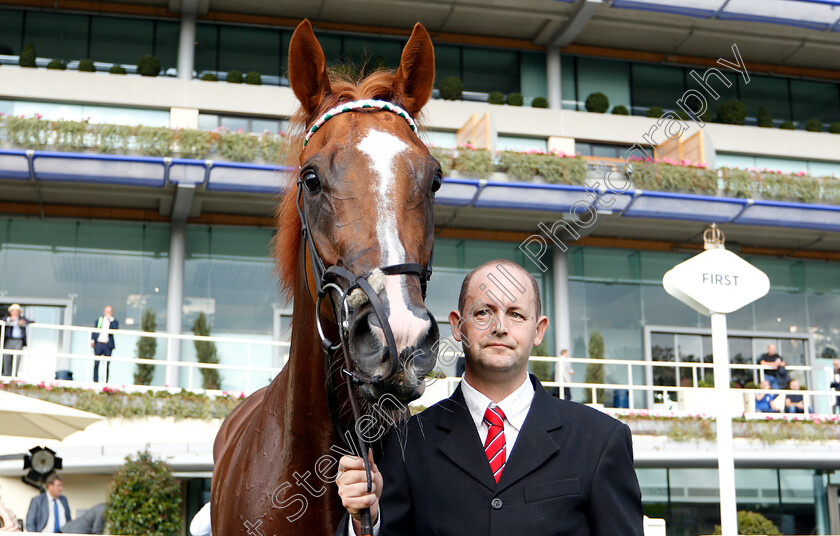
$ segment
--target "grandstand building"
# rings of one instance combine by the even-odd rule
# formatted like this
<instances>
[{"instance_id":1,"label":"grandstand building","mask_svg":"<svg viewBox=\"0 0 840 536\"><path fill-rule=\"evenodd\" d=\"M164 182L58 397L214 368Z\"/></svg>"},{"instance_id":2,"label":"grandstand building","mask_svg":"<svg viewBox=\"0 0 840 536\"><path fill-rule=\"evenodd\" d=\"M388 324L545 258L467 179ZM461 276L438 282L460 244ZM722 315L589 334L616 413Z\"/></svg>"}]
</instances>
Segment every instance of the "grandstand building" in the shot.
<instances>
[{"instance_id":1,"label":"grandstand building","mask_svg":"<svg viewBox=\"0 0 840 536\"><path fill-rule=\"evenodd\" d=\"M738 508L763 513L786 534L840 534L840 437L830 385L840 334L840 1L826 0L556 0L393 0L238 2L232 0L54 1L0 0L0 320L15 302L32 321L29 349L13 379L92 388L90 330L105 305L112 305L121 324L110 382L134 391L135 354L141 331L159 331L156 357L190 365L198 360L191 335L200 314L209 321L221 364L221 390L250 393L266 384L282 365L292 307L280 296L270 252L276 202L285 192L281 142L297 104L286 77L289 38L300 19L310 18L330 64L352 74L379 67L395 68L414 22L423 22L435 42L437 90L424 111L425 139L447 172L437 199L434 268L426 303L443 325L465 273L484 261L509 257L534 272L551 322L546 355L569 348L574 368L572 399L592 400L586 372L592 339L603 338L605 385L595 396L608 412L632 421L637 468L647 515L666 520L668 536L710 535L719 519L716 448L703 431L714 403L702 390L711 380L710 320L669 296L662 287L663 273L702 250L702 232L713 222L725 232L726 246L769 275L770 294L729 316L729 349L737 388L761 381L759 358L775 344L821 421L816 434L790 435L784 418L760 438L748 432L755 414L753 391L733 389L733 414L745 418L735 446ZM153 453L168 458L183 485L187 520L209 496L212 442L219 418L182 424L162 418L139 421L110 419L62 442L44 442L64 458L65 489L75 513L103 500L105 484L124 456L149 444ZM1 498L22 517L33 489L22 485L20 453L36 445L30 440L0 441ZM150 388L203 388L196 367L156 366ZM429 396L446 396L455 381L441 381ZM550 368L534 366L545 381L554 380ZM457 363L445 362L440 370L454 377Z\"/></svg>"}]
</instances>

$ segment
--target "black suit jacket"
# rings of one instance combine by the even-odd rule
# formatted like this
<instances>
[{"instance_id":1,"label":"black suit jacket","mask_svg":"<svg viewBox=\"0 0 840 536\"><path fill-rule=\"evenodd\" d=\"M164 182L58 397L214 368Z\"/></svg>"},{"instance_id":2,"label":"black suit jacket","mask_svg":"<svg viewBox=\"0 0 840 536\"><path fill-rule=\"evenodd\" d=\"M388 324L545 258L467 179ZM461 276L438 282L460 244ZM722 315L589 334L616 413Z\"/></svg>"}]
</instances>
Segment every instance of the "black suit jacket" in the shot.
<instances>
[{"instance_id":1,"label":"black suit jacket","mask_svg":"<svg viewBox=\"0 0 840 536\"><path fill-rule=\"evenodd\" d=\"M115 349L115 342L114 338L113 331L119 329L119 323L115 317L109 324L109 339L108 346L111 350ZM99 331L94 331L96 332L92 332L91 340L98 343ZM104 317L99 317L95 323L94 322L94 327L99 328L100 321L104 321Z\"/></svg>"},{"instance_id":2,"label":"black suit jacket","mask_svg":"<svg viewBox=\"0 0 840 536\"><path fill-rule=\"evenodd\" d=\"M589 407L551 397L532 375L536 395L498 484L494 480L477 431L459 387L454 394L395 428L386 438L377 464L383 476L380 536L461 536L466 534L509 536L515 534L534 536L643 536L643 514L640 489L633 465L632 444L629 428L617 420ZM346 514L337 535L346 536L348 518Z\"/></svg>"},{"instance_id":3,"label":"black suit jacket","mask_svg":"<svg viewBox=\"0 0 840 536\"><path fill-rule=\"evenodd\" d=\"M27 532L40 532L44 529L49 518L49 504L46 490L31 500L28 512L26 518L25 527ZM69 505L66 497L60 495L57 500L62 504L64 511L66 521L70 521L71 517Z\"/></svg>"}]
</instances>

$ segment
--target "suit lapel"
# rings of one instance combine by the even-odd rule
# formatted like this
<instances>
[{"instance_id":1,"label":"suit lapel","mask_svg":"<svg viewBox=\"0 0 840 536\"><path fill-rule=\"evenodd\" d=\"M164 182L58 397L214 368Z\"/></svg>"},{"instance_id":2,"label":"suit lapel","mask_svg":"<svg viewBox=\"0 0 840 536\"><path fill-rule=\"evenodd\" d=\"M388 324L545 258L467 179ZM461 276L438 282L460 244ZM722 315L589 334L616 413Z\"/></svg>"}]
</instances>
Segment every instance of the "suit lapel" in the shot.
<instances>
[{"instance_id":1,"label":"suit lapel","mask_svg":"<svg viewBox=\"0 0 840 536\"><path fill-rule=\"evenodd\" d=\"M456 390L450 398L440 403L443 412L437 426L449 432L438 445L443 454L447 457L459 468L490 490L494 490L497 486L482 446L477 430L468 410L459 384Z\"/></svg>"},{"instance_id":2,"label":"suit lapel","mask_svg":"<svg viewBox=\"0 0 840 536\"><path fill-rule=\"evenodd\" d=\"M555 401L535 378L531 376L532 381L535 385L535 393L530 409L514 445L496 488L497 493L502 491L535 470L559 451L558 445L548 432L561 427L560 417Z\"/></svg>"}]
</instances>

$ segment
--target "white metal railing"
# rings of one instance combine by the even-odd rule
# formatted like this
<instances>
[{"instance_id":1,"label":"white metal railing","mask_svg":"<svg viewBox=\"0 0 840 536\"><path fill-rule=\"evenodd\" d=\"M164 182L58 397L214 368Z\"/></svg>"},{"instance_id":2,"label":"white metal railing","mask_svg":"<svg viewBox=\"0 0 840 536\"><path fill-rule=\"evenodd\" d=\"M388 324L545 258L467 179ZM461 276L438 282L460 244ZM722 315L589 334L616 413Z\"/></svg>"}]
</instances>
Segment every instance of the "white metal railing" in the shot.
<instances>
[{"instance_id":1,"label":"white metal railing","mask_svg":"<svg viewBox=\"0 0 840 536\"><path fill-rule=\"evenodd\" d=\"M700 409L696 407L699 401L690 401L688 394L695 395L699 393L713 395L715 390L700 387L698 377L698 369L712 369L712 363L655 361L618 359L597 359L532 356L529 360L554 363L556 367L561 367L562 363L586 365L593 364L626 368L627 382L607 382L598 384L581 381L565 382L560 374L559 381L541 381L545 387L557 387L562 398L566 387L589 390L589 400L597 400L597 391L627 390L627 409L631 411L636 410L665 411L671 414L713 414L713 406ZM754 404L756 394L770 394L785 397L790 394L803 395L806 405L805 414L809 405L812 409L811 414L830 414L835 407L836 400L840 392L833 389L802 389L794 391L787 389L754 389L732 388L731 393L745 395L753 400L748 404L745 397L742 411L737 411L738 415L755 413ZM648 371L655 367L674 368L675 385L655 385L649 382L638 383L634 382L634 368L640 367L645 371L645 377L650 378ZM461 378L455 377L431 379L427 385L440 381L445 382L447 387L442 394L447 395L452 393ZM731 364L730 369L757 370L759 378L763 378L764 367L759 364ZM785 368L792 373L807 375L815 370L812 366L789 365ZM691 385L681 385L680 369L691 368ZM633 395L636 391L652 395L644 396L642 405ZM818 411L816 401L827 402L827 411ZM679 402L670 402L672 392L685 409L673 409ZM663 397L662 402L651 402L655 393L662 393ZM579 375L584 367L576 367L575 375ZM788 414L792 417L803 414ZM761 415L768 416L773 415L768 413Z\"/></svg>"},{"instance_id":2,"label":"white metal railing","mask_svg":"<svg viewBox=\"0 0 840 536\"><path fill-rule=\"evenodd\" d=\"M200 389L195 373L205 368L244 373L245 383L232 390L250 393L266 384L281 370L288 358L289 343L262 339L163 333L121 329L113 332L122 348L130 338L150 337L163 341L205 341L235 346L235 356L226 347L219 351L221 363L215 364L165 359L142 359L117 355L108 357L90 355L88 342L97 328L38 323L31 323L27 326L30 342L38 341L39 335L52 330L69 337L76 334L84 337L85 352L28 349L19 350L3 349L1 354L13 356L12 376L0 377L27 381L27 377L15 375L17 365L21 359L53 360L62 359L73 362L107 361L131 365L144 364L159 367L172 367L187 371L187 378L178 385L167 385L166 388ZM545 387L557 387L562 398L565 387L588 390L590 400L597 400L598 391L626 391L628 410L672 410L677 403L672 401L672 396L686 407L689 394L712 393L713 389L700 389L700 369L712 369L712 363L633 360L623 359L597 359L532 356L531 361L554 363L560 371L564 365L578 364L576 374L582 374L586 364L596 364L612 368L610 376L615 377L615 368L624 369L625 382L608 381L598 384L581 381L566 382L560 373L558 381L542 381ZM840 392L827 388L792 391L780 389L732 389L732 392L752 396L763 392L783 396L790 394L803 395L815 413L831 413ZM653 367L673 369L674 385L655 385L651 380ZM269 366L253 363L254 348L271 351L273 364ZM446 397L453 391L460 377L428 378L427 385L440 381L448 385L441 394ZM760 379L766 367L755 364L730 364L732 370L756 370ZM793 374L813 375L814 367L790 365L786 368ZM681 370L690 369L691 385L682 385ZM0 347L4 347L5 323L0 320ZM110 382L128 386L133 389L162 388L132 385L128 382ZM77 380L59 383L73 385L91 385L90 381ZM698 411L687 408L675 413L705 413L711 410ZM252 376L256 373L264 375L266 381L254 382ZM232 364L232 357L241 358L244 352L245 363ZM636 382L639 366L646 381ZM657 402L653 394L661 394L662 400ZM164 354L169 345L162 344ZM641 398L633 393L646 393ZM828 410L818 411L818 405ZM751 405L745 404L745 413Z\"/></svg>"},{"instance_id":3,"label":"white metal railing","mask_svg":"<svg viewBox=\"0 0 840 536\"><path fill-rule=\"evenodd\" d=\"M131 348L124 353L133 354L135 345L130 342L142 338L152 338L162 341L158 346L158 355L162 352L166 357L162 359L141 359L124 355L98 356L90 354L90 341L94 332L101 330L86 326L73 326L31 322L26 327L29 347L21 350L5 349L5 322L0 321L0 347L4 356L12 355L12 375L0 377L25 381L32 379L16 373L23 359L36 359L47 367L56 360L64 360L68 363L79 362L91 364L96 361L101 361L101 376L105 377L107 362L113 363L142 364L158 367L172 367L187 371L187 378L176 385L166 385L167 388L199 389L201 385L197 382L196 373L203 369L216 369L222 371L233 371L245 374L245 384L233 390L249 393L265 385L281 370L288 358L289 342L260 339L218 336L200 336L189 334L174 334L123 329L111 331L120 348ZM165 355L169 350L168 342L173 340L182 343L186 341L204 341L216 343L221 363L215 364L170 359ZM55 332L66 338L61 344L57 343L50 348L37 348L40 334L42 340L48 331ZM271 366L253 364L254 356L258 349L269 352L268 359L273 362ZM85 351L59 351L52 348L61 347L66 349L74 343ZM254 382L252 376L259 372L268 379L264 382ZM219 351L219 345L234 346L236 355L231 351ZM77 380L60 382L64 384L89 384L93 382ZM232 359L245 357L243 364L231 364ZM130 385L125 382L111 382L111 384ZM81 339L72 340L73 334L77 334ZM92 366L84 368L91 372Z\"/></svg>"}]
</instances>

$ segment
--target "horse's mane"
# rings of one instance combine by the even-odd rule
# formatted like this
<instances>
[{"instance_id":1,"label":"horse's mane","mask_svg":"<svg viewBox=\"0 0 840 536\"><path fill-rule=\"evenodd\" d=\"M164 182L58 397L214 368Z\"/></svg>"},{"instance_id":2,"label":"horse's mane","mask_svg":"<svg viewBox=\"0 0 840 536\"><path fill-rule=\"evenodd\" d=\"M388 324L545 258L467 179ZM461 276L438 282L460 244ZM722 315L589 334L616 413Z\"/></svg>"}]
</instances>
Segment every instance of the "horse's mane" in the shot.
<instances>
[{"instance_id":1,"label":"horse's mane","mask_svg":"<svg viewBox=\"0 0 840 536\"><path fill-rule=\"evenodd\" d=\"M273 242L273 253L276 260L276 270L280 276L281 290L289 300L293 297L295 281L295 271L301 243L301 225L296 206L296 183L300 157L307 128L325 112L343 102L365 99L383 99L404 107L401 96L393 93L394 71L378 70L357 81L341 70L329 69L331 91L313 113L308 114L300 107L291 119L286 141L286 165L291 168L287 178L286 193L275 211L275 223L277 230ZM420 126L419 118L414 117L416 123Z\"/></svg>"}]
</instances>

